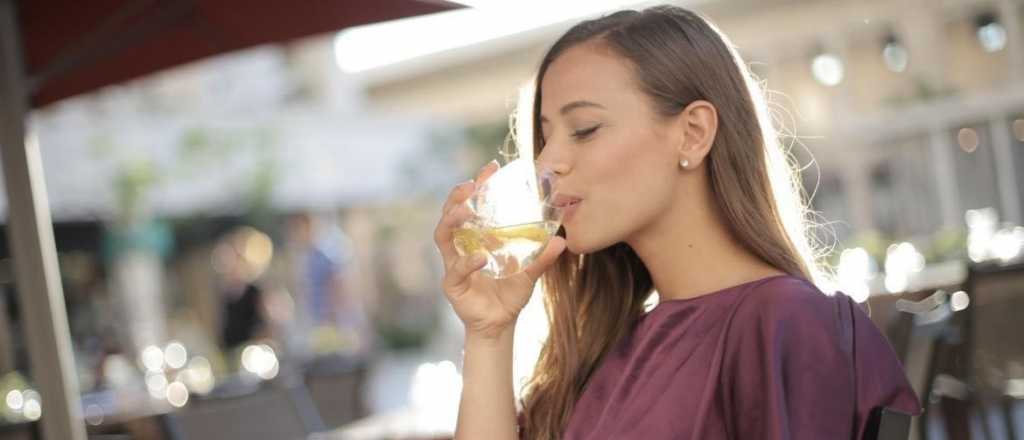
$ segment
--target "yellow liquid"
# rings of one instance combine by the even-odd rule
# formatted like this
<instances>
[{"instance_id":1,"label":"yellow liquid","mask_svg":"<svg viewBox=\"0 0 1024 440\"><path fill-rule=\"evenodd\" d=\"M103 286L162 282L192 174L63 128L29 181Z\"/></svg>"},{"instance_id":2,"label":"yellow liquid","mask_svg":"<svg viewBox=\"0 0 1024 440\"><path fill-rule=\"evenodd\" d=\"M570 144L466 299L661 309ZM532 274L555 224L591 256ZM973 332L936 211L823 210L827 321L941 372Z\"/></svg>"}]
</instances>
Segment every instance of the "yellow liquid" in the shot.
<instances>
[{"instance_id":1,"label":"yellow liquid","mask_svg":"<svg viewBox=\"0 0 1024 440\"><path fill-rule=\"evenodd\" d=\"M462 256L480 252L486 253L488 259L487 265L480 271L494 278L502 278L515 274L530 264L542 251L552 235L557 232L559 224L551 221L543 221L499 228L481 228L471 225L454 230L454 245Z\"/></svg>"}]
</instances>

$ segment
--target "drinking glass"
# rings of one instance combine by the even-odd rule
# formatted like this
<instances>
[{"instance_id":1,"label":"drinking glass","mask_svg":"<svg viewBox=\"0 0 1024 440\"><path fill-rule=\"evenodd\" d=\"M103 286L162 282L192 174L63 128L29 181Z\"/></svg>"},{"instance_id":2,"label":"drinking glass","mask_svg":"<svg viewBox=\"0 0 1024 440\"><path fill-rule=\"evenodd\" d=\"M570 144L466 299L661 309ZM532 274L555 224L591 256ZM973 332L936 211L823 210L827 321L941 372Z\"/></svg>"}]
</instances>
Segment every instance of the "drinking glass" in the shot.
<instances>
[{"instance_id":1,"label":"drinking glass","mask_svg":"<svg viewBox=\"0 0 1024 440\"><path fill-rule=\"evenodd\" d=\"M508 163L480 184L466 202L474 215L454 232L454 245L460 255L465 256L480 251L486 255L487 263L479 272L493 278L504 278L522 271L541 253L560 226L563 209L553 205L557 180L557 175L549 169L530 159L518 158Z\"/></svg>"}]
</instances>

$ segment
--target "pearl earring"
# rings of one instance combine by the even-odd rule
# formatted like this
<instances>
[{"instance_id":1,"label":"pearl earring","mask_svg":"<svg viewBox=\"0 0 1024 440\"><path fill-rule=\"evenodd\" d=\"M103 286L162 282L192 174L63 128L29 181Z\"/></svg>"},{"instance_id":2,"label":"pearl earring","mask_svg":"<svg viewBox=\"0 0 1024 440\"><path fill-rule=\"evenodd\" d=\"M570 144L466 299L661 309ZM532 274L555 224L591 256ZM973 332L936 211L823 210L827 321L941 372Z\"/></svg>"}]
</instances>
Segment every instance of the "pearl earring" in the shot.
<instances>
[{"instance_id":1,"label":"pearl earring","mask_svg":"<svg viewBox=\"0 0 1024 440\"><path fill-rule=\"evenodd\" d=\"M688 167L689 164L688 159L684 159L679 162L680 166L680 167L684 168L684 169Z\"/></svg>"}]
</instances>

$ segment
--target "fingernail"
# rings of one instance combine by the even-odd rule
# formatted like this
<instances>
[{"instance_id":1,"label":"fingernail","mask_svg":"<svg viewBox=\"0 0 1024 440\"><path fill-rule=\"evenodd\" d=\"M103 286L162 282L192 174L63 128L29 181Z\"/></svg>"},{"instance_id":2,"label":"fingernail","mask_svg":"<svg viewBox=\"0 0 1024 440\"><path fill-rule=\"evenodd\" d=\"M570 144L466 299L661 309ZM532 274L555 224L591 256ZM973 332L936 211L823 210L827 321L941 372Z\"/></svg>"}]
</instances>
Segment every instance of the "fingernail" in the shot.
<instances>
[{"instance_id":1,"label":"fingernail","mask_svg":"<svg viewBox=\"0 0 1024 440\"><path fill-rule=\"evenodd\" d=\"M471 261L472 264L477 265L484 262L486 260L486 256L482 254L478 253L474 255L473 254Z\"/></svg>"},{"instance_id":2,"label":"fingernail","mask_svg":"<svg viewBox=\"0 0 1024 440\"><path fill-rule=\"evenodd\" d=\"M496 159L492 159L489 163L485 165L485 168L490 166L493 165L499 165L499 163Z\"/></svg>"}]
</instances>

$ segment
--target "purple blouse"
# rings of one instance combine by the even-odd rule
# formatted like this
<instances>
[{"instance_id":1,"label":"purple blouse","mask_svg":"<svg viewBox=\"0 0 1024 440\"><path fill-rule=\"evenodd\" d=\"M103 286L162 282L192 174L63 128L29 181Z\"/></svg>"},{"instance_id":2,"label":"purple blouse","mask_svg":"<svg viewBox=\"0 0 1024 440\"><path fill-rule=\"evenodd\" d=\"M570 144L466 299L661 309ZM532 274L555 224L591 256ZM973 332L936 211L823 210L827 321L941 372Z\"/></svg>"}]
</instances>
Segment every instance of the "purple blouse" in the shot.
<instances>
[{"instance_id":1,"label":"purple blouse","mask_svg":"<svg viewBox=\"0 0 1024 440\"><path fill-rule=\"evenodd\" d=\"M723 289L696 298L664 301L640 318L630 334L607 353L573 409L563 440L630 439L681 439L704 440L862 439L871 410L883 406L918 415L921 407L890 345L862 310L844 294L824 295L815 285L797 276L777 275Z\"/></svg>"}]
</instances>

